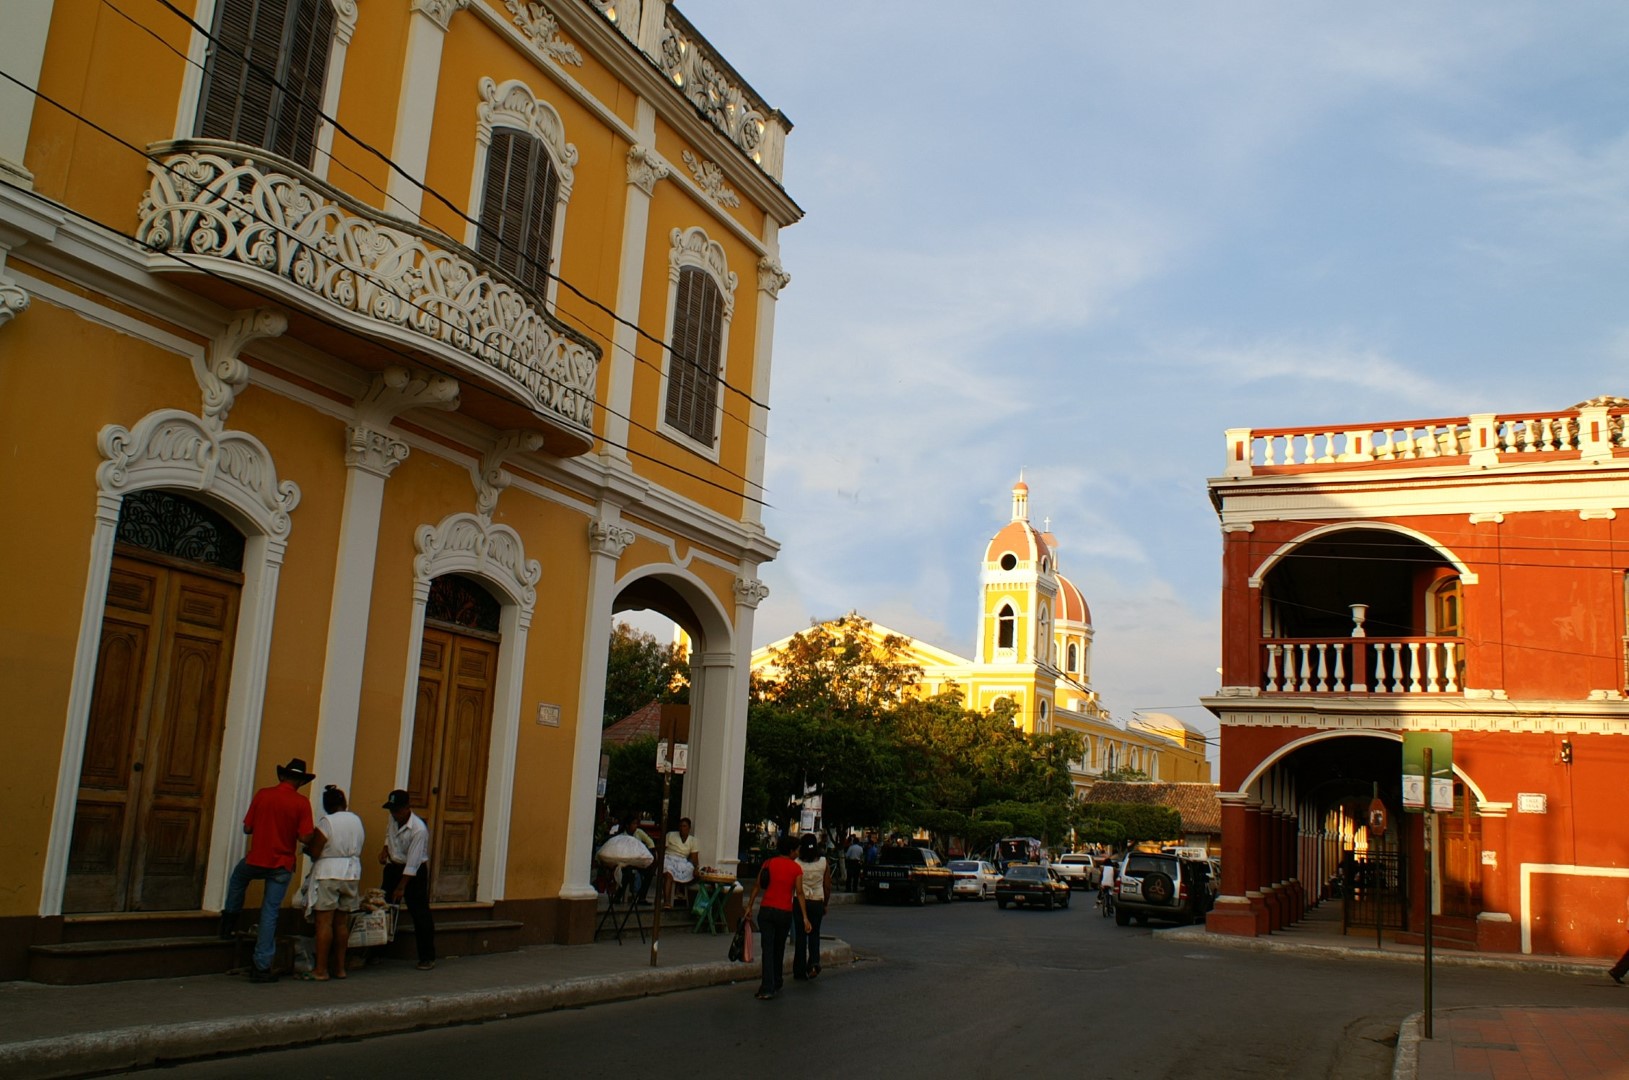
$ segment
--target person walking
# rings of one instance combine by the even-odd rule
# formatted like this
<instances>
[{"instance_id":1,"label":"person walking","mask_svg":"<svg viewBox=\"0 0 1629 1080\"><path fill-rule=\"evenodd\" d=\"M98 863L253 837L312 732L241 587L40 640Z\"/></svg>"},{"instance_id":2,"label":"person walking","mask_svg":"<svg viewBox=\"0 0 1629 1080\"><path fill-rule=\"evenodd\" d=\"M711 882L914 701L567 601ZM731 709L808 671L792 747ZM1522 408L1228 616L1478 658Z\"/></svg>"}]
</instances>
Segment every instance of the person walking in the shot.
<instances>
[{"instance_id":1,"label":"person walking","mask_svg":"<svg viewBox=\"0 0 1629 1080\"><path fill-rule=\"evenodd\" d=\"M801 981L815 978L820 972L820 927L832 889L832 876L828 860L820 851L819 837L814 833L806 833L801 837L797 861L801 870L801 911L793 917L793 979Z\"/></svg>"},{"instance_id":2,"label":"person walking","mask_svg":"<svg viewBox=\"0 0 1629 1080\"><path fill-rule=\"evenodd\" d=\"M865 851L857 834L851 834L849 838L849 844L845 852L845 866L847 881L847 892L854 893L859 891L862 870L865 858Z\"/></svg>"},{"instance_id":3,"label":"person walking","mask_svg":"<svg viewBox=\"0 0 1629 1080\"><path fill-rule=\"evenodd\" d=\"M310 842L314 830L309 800L297 790L315 778L301 758L292 758L287 764L277 766L278 783L255 792L243 822L243 830L250 838L249 850L232 871L221 916L220 937L231 938L244 903L248 884L256 879L263 883L259 925L249 981L268 984L278 979L272 969L279 912L293 872L298 846Z\"/></svg>"},{"instance_id":4,"label":"person walking","mask_svg":"<svg viewBox=\"0 0 1629 1080\"><path fill-rule=\"evenodd\" d=\"M755 998L765 1001L773 999L782 987L785 949L795 910L801 910L803 905L801 885L803 869L798 861L790 857L798 843L794 837L784 834L777 841L777 855L765 862L744 907L744 916L751 926L754 904L762 893L763 898L757 919L762 936L762 979Z\"/></svg>"},{"instance_id":5,"label":"person walking","mask_svg":"<svg viewBox=\"0 0 1629 1080\"><path fill-rule=\"evenodd\" d=\"M358 909L360 901L361 855L365 842L365 828L359 816L349 811L345 792L334 785L327 785L322 794L324 816L318 821L308 851L313 861L313 901L315 927L315 959L311 976L316 982L330 979L329 958L333 956L332 978L347 978L347 954L351 914Z\"/></svg>"},{"instance_id":6,"label":"person walking","mask_svg":"<svg viewBox=\"0 0 1629 1080\"><path fill-rule=\"evenodd\" d=\"M398 788L391 792L382 807L391 813L392 823L387 832L386 844L380 849L379 862L384 866L382 887L393 903L406 903L413 924L419 971L428 971L436 966L434 925L429 906L429 829L422 819L411 811L409 793Z\"/></svg>"},{"instance_id":7,"label":"person walking","mask_svg":"<svg viewBox=\"0 0 1629 1080\"><path fill-rule=\"evenodd\" d=\"M1629 951L1626 951L1608 972L1613 981L1621 985L1624 984L1625 976L1629 974ZM1629 931L1629 919L1625 920L1625 929Z\"/></svg>"}]
</instances>

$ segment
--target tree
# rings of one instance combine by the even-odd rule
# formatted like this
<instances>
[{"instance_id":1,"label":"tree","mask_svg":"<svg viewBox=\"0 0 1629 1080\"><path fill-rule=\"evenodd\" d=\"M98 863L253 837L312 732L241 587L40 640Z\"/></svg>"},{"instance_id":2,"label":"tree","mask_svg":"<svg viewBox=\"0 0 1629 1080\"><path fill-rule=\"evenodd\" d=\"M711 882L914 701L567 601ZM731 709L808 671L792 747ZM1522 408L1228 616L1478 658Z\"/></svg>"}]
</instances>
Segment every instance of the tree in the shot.
<instances>
[{"instance_id":1,"label":"tree","mask_svg":"<svg viewBox=\"0 0 1629 1080\"><path fill-rule=\"evenodd\" d=\"M604 748L609 757L605 799L613 814L620 815L642 811L658 816L661 805L662 777L656 770L657 739L652 736ZM674 775L670 805L678 806L682 791L683 775Z\"/></svg>"},{"instance_id":2,"label":"tree","mask_svg":"<svg viewBox=\"0 0 1629 1080\"><path fill-rule=\"evenodd\" d=\"M1175 809L1156 805L1102 802L1082 804L1078 812L1083 818L1118 823L1124 830L1126 844L1133 845L1145 841L1164 841L1180 839L1182 832L1181 817Z\"/></svg>"},{"instance_id":3,"label":"tree","mask_svg":"<svg viewBox=\"0 0 1629 1080\"><path fill-rule=\"evenodd\" d=\"M619 621L613 626L607 663L606 686L602 726L607 726L654 702L686 701L688 693L688 667L683 650L677 643L663 644L653 635Z\"/></svg>"},{"instance_id":4,"label":"tree","mask_svg":"<svg viewBox=\"0 0 1629 1080\"><path fill-rule=\"evenodd\" d=\"M1148 782L1152 778L1142 770L1127 766L1123 766L1106 770L1100 776L1098 780L1112 782Z\"/></svg>"},{"instance_id":5,"label":"tree","mask_svg":"<svg viewBox=\"0 0 1629 1080\"><path fill-rule=\"evenodd\" d=\"M830 623L818 624L792 637L783 648L772 651L770 661L775 671L760 684L760 694L787 709L802 710L828 719L875 720L898 703L921 680L922 670L905 657L909 641L897 635L876 635L869 620L852 613Z\"/></svg>"}]
</instances>

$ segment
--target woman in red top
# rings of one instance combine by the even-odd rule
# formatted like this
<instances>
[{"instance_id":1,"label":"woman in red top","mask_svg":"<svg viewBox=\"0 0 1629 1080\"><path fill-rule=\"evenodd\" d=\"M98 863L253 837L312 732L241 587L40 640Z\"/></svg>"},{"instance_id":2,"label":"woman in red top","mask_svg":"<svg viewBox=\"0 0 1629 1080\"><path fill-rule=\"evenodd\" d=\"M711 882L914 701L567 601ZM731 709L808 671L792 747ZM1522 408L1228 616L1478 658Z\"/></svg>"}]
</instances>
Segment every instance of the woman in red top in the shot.
<instances>
[{"instance_id":1,"label":"woman in red top","mask_svg":"<svg viewBox=\"0 0 1629 1080\"><path fill-rule=\"evenodd\" d=\"M794 916L794 907L801 913L803 891L798 887L802 878L802 867L790 854L797 849L797 839L789 835L782 835L777 844L778 854L765 863L745 906L745 913L750 924L754 903L762 891L763 901L759 909L758 924L762 934L762 981L756 996L757 1000L771 1000L782 986L785 949Z\"/></svg>"}]
</instances>

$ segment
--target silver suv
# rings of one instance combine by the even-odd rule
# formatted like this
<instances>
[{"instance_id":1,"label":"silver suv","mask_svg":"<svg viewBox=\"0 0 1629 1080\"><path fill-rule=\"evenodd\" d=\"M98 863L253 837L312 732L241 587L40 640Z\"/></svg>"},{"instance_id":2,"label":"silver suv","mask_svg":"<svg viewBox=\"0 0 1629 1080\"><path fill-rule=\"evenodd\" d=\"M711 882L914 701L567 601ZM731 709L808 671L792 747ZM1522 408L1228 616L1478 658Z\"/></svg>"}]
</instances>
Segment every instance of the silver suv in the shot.
<instances>
[{"instance_id":1,"label":"silver suv","mask_svg":"<svg viewBox=\"0 0 1629 1080\"><path fill-rule=\"evenodd\" d=\"M1115 917L1118 925L1126 926L1134 917L1141 926L1150 918L1183 923L1198 921L1210 908L1213 900L1208 863L1183 859L1175 855L1134 852L1127 855L1120 866L1115 885Z\"/></svg>"}]
</instances>

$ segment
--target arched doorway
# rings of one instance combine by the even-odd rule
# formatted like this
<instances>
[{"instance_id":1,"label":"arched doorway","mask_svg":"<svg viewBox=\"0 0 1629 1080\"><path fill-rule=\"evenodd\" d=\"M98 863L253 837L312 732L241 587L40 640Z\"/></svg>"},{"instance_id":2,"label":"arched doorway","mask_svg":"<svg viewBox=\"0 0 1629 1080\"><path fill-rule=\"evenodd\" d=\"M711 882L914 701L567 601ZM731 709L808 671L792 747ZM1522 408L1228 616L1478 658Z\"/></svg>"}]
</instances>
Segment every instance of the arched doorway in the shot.
<instances>
[{"instance_id":1,"label":"arched doorway","mask_svg":"<svg viewBox=\"0 0 1629 1080\"><path fill-rule=\"evenodd\" d=\"M74 814L62 908L69 913L198 909L202 901L243 575L245 536L225 518L204 504L164 490L152 489L127 494L120 504Z\"/></svg>"},{"instance_id":2,"label":"arched doorway","mask_svg":"<svg viewBox=\"0 0 1629 1080\"><path fill-rule=\"evenodd\" d=\"M501 603L476 580L457 574L447 574L431 581L424 617L407 788L413 805L429 825L431 836L431 900L438 902L471 902L477 895L489 752L500 645Z\"/></svg>"}]
</instances>

